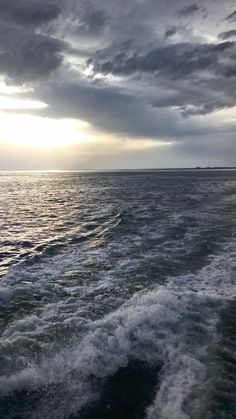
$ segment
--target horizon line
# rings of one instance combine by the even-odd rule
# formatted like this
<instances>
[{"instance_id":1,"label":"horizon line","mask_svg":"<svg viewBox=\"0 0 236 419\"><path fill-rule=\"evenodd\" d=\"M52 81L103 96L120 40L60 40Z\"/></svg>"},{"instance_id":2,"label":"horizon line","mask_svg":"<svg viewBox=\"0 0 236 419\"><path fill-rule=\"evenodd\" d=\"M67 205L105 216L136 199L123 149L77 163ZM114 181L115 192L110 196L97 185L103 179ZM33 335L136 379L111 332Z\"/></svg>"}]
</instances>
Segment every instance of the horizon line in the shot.
<instances>
[{"instance_id":1,"label":"horizon line","mask_svg":"<svg viewBox=\"0 0 236 419\"><path fill-rule=\"evenodd\" d=\"M6 173L10 172L17 173L15 172L31 173L38 172L42 173L49 172L53 173L62 172L110 172L133 171L173 171L178 170L176 171L187 170L197 170L195 171L202 170L235 170L236 166L196 166L194 167L177 167L155 168L118 168L110 169L106 168L98 169L99 168L94 169L90 168L84 169L4 169L0 169L0 173Z\"/></svg>"}]
</instances>

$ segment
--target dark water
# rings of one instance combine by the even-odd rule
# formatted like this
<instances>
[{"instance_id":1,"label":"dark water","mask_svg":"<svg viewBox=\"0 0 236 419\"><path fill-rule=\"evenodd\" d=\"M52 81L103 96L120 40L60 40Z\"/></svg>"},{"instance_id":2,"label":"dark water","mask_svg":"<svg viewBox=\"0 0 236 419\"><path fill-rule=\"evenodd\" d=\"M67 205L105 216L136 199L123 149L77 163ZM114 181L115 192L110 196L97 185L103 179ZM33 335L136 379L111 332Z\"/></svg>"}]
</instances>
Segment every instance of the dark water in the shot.
<instances>
[{"instance_id":1,"label":"dark water","mask_svg":"<svg viewBox=\"0 0 236 419\"><path fill-rule=\"evenodd\" d=\"M188 419L236 419L236 336L235 245L236 171L203 171L96 173L50 173L0 174L0 326L1 330L0 353L0 418L91 419Z\"/></svg>"}]
</instances>

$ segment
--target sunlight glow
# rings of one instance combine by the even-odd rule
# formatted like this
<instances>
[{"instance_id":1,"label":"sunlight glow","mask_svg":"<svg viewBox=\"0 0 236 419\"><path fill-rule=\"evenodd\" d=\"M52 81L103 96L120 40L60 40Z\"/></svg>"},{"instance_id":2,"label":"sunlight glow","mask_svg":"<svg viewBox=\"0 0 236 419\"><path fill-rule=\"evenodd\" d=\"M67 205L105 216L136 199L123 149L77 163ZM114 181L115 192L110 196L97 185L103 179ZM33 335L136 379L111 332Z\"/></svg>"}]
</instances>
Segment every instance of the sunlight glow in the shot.
<instances>
[{"instance_id":1,"label":"sunlight glow","mask_svg":"<svg viewBox=\"0 0 236 419\"><path fill-rule=\"evenodd\" d=\"M64 147L70 144L74 144L83 141L89 140L89 134L85 131L89 127L88 123L80 120L68 119L60 119L46 118L25 114L21 114L0 112L0 142L28 145L32 147L43 148L51 148Z\"/></svg>"},{"instance_id":2,"label":"sunlight glow","mask_svg":"<svg viewBox=\"0 0 236 419\"><path fill-rule=\"evenodd\" d=\"M25 99L16 99L9 97L0 95L0 110L4 110L31 109L42 109L47 107L48 105L45 103L40 101Z\"/></svg>"},{"instance_id":3,"label":"sunlight glow","mask_svg":"<svg viewBox=\"0 0 236 419\"><path fill-rule=\"evenodd\" d=\"M93 126L87 122L70 118L63 118L59 119L34 115L23 112L14 112L14 110L24 110L24 108L39 109L47 106L45 103L31 100L20 100L0 96L0 144L5 144L28 146L29 148L35 148L47 150L58 148L65 153L73 151L85 156L99 155L97 154L107 155L126 152L141 152L150 149L168 147L174 143L169 140L161 138L157 139L141 138L137 139L133 138L122 137L105 133L95 130Z\"/></svg>"},{"instance_id":4,"label":"sunlight glow","mask_svg":"<svg viewBox=\"0 0 236 419\"><path fill-rule=\"evenodd\" d=\"M167 147L172 145L173 141L154 140L148 139L141 139L137 140L131 139L129 139L125 141L121 147L122 150L129 151L139 151L146 150L154 148L163 147Z\"/></svg>"}]
</instances>

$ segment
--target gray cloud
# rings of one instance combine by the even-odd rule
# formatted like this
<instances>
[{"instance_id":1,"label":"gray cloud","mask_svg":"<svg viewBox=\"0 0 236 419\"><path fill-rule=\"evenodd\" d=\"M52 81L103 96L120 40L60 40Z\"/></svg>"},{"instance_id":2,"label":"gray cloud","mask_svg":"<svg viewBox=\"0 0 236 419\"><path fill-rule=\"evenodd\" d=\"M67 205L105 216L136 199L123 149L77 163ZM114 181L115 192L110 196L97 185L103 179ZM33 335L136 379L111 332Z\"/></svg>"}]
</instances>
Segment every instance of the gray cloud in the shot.
<instances>
[{"instance_id":1,"label":"gray cloud","mask_svg":"<svg viewBox=\"0 0 236 419\"><path fill-rule=\"evenodd\" d=\"M233 47L235 43L227 41L217 44L199 44L183 43L167 45L156 48L143 55L134 54L132 55L128 55L124 52L120 52L111 60L101 63L97 63L90 60L88 64L94 64L95 69L106 74L110 73L118 75L130 75L137 72L150 73L158 73L169 77L173 79L185 78L194 73L204 71L210 68L215 71L219 64L219 57L227 50Z\"/></svg>"},{"instance_id":2,"label":"gray cloud","mask_svg":"<svg viewBox=\"0 0 236 419\"><path fill-rule=\"evenodd\" d=\"M235 21L236 19L236 10L234 11L227 16L226 19L227 20L231 21Z\"/></svg>"},{"instance_id":3,"label":"gray cloud","mask_svg":"<svg viewBox=\"0 0 236 419\"><path fill-rule=\"evenodd\" d=\"M47 115L58 118L65 117L79 118L89 122L100 131L118 135L139 138L175 139L181 142L187 137L190 142L192 137L195 142L196 135L203 136L219 133L219 126L213 125L209 126L203 122L191 120L191 116L198 115L204 115L215 110L230 107L235 103L235 94L233 88L234 83L228 82L228 94L221 97L223 87L218 79L213 82L209 89L206 84L189 86L187 82L182 82L173 94L173 86L169 86L169 90L164 89L164 94L162 98L154 97L139 97L123 93L114 88L101 86L81 84L64 86L52 85L50 89L42 90L36 94L42 100L50 103L50 109L41 111L42 115ZM177 113L173 107L179 107L179 112Z\"/></svg>"},{"instance_id":4,"label":"gray cloud","mask_svg":"<svg viewBox=\"0 0 236 419\"><path fill-rule=\"evenodd\" d=\"M218 73L222 75L222 76L227 78L231 78L236 76L236 69L235 65L230 64L228 65L223 65L218 69Z\"/></svg>"},{"instance_id":5,"label":"gray cloud","mask_svg":"<svg viewBox=\"0 0 236 419\"><path fill-rule=\"evenodd\" d=\"M51 106L49 110L42 111L53 117L70 117L83 119L91 123L95 128L105 132L133 137L151 137L153 138L165 135L167 123L170 131L174 134L177 118L172 111L168 115L160 109L160 114L158 118L157 111L152 106L147 104L134 96L120 92L113 88L82 85L52 86L50 91L42 91L38 94L41 100L50 101Z\"/></svg>"},{"instance_id":6,"label":"gray cloud","mask_svg":"<svg viewBox=\"0 0 236 419\"><path fill-rule=\"evenodd\" d=\"M196 3L191 4L193 5L187 6L186 6L182 8L179 10L178 11L178 15L180 16L187 17L192 15L201 9L200 8Z\"/></svg>"},{"instance_id":7,"label":"gray cloud","mask_svg":"<svg viewBox=\"0 0 236 419\"><path fill-rule=\"evenodd\" d=\"M177 33L178 30L177 27L174 26L165 31L165 39L169 38L173 36Z\"/></svg>"},{"instance_id":8,"label":"gray cloud","mask_svg":"<svg viewBox=\"0 0 236 419\"><path fill-rule=\"evenodd\" d=\"M78 18L77 19L78 29L83 32L88 33L95 34L104 28L108 23L108 18L106 14L103 10L95 8L92 4L86 1L86 2L80 4L78 10L77 14Z\"/></svg>"},{"instance_id":9,"label":"gray cloud","mask_svg":"<svg viewBox=\"0 0 236 419\"><path fill-rule=\"evenodd\" d=\"M13 79L16 83L25 82L31 82L41 78L45 78L54 70L60 67L63 61L63 52L66 47L66 43L47 31L47 26L60 15L61 9L58 2L47 0L40 1L36 0L0 0L0 29L1 33L0 42L0 72ZM44 30L40 31L41 26Z\"/></svg>"},{"instance_id":10,"label":"gray cloud","mask_svg":"<svg viewBox=\"0 0 236 419\"><path fill-rule=\"evenodd\" d=\"M206 19L209 15L209 11L205 8L203 7L201 11L202 11L202 15L203 19Z\"/></svg>"},{"instance_id":11,"label":"gray cloud","mask_svg":"<svg viewBox=\"0 0 236 419\"><path fill-rule=\"evenodd\" d=\"M60 12L60 8L56 2L48 1L43 1L39 2L35 0L0 0L0 15L6 19L9 19L17 23L24 25L39 25L44 24L58 17Z\"/></svg>"},{"instance_id":12,"label":"gray cloud","mask_svg":"<svg viewBox=\"0 0 236 419\"><path fill-rule=\"evenodd\" d=\"M228 30L230 31L225 31L220 33L218 36L220 39L224 40L229 39L236 36L236 30Z\"/></svg>"},{"instance_id":13,"label":"gray cloud","mask_svg":"<svg viewBox=\"0 0 236 419\"><path fill-rule=\"evenodd\" d=\"M1 22L0 25L1 30L0 45L0 72L15 80L17 82L27 82L48 76L50 72L58 68L62 62L63 59L62 54L64 47L64 43L52 37L46 35L34 34L30 32L22 30L17 27Z\"/></svg>"}]
</instances>

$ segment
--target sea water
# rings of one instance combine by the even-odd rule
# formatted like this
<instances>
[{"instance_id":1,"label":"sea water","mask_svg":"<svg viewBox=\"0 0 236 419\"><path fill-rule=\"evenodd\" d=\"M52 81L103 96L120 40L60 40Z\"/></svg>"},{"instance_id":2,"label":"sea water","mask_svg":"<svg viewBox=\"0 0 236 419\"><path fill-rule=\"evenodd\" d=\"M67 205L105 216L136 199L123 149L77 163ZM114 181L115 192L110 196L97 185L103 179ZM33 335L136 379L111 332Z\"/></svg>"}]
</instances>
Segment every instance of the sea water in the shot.
<instances>
[{"instance_id":1,"label":"sea water","mask_svg":"<svg viewBox=\"0 0 236 419\"><path fill-rule=\"evenodd\" d=\"M156 171L25 173L0 173L0 180L0 387L0 419L48 419L133 419L137 418L158 419L234 419L236 415L236 294L235 282L236 170L198 170L194 171Z\"/></svg>"}]
</instances>

